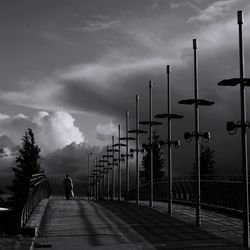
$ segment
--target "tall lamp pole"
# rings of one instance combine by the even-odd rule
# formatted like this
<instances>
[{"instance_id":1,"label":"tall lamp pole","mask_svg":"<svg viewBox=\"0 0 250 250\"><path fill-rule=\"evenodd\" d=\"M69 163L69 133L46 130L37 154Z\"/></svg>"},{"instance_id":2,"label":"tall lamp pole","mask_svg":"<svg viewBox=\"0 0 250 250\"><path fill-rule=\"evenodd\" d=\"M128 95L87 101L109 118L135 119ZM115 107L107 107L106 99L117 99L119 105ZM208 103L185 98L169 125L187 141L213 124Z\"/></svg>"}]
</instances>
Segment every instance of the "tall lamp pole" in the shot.
<instances>
[{"instance_id":1,"label":"tall lamp pole","mask_svg":"<svg viewBox=\"0 0 250 250\"><path fill-rule=\"evenodd\" d=\"M125 199L127 201L129 201L129 196L130 178L130 173L129 162L129 158L133 157L133 155L129 153L129 141L131 140L135 140L134 138L130 137L129 136L129 112L130 111L126 110L126 136L120 138L121 141L125 141L126 149L126 153L121 155L122 158L125 158L126 166L126 182Z\"/></svg>"},{"instance_id":2,"label":"tall lamp pole","mask_svg":"<svg viewBox=\"0 0 250 250\"><path fill-rule=\"evenodd\" d=\"M150 185L149 202L149 206L152 207L153 207L154 192L153 191L153 178L154 174L153 167L153 149L152 126L155 125L159 125L163 124L161 122L153 121L152 118L152 94L153 82L151 81L149 81L149 120L140 122L140 124L149 126L149 147L150 165Z\"/></svg>"},{"instance_id":3,"label":"tall lamp pole","mask_svg":"<svg viewBox=\"0 0 250 250\"><path fill-rule=\"evenodd\" d=\"M125 160L124 159L123 156L121 159L121 149L122 145L124 147L128 146L126 144L120 143L121 139L121 127L119 123L118 128L118 142L119 143L113 144L113 149L117 152L118 152L118 157L117 159L113 159L117 162L118 168L118 201L121 201L121 162ZM118 149L114 149L116 147L118 147Z\"/></svg>"},{"instance_id":4,"label":"tall lamp pole","mask_svg":"<svg viewBox=\"0 0 250 250\"><path fill-rule=\"evenodd\" d=\"M141 130L140 131L139 124L139 95L136 95L136 129L134 130L130 130L129 133L135 133L136 135L136 148L134 149L130 149L130 153L132 153L136 152L136 204L139 205L140 199L140 181L139 164L139 152L143 153L144 151L145 150L141 148L140 150L139 145L139 134L147 133L147 131Z\"/></svg>"},{"instance_id":5,"label":"tall lamp pole","mask_svg":"<svg viewBox=\"0 0 250 250\"><path fill-rule=\"evenodd\" d=\"M239 60L240 74L240 78L235 78L222 80L218 85L221 86L233 86L240 85L240 93L241 115L241 120L235 123L231 121L227 123L227 129L229 134L234 134L237 132L237 128L241 128L242 165L242 183L243 205L243 243L244 247L249 247L249 198L248 175L248 167L247 144L247 137L246 128L250 128L250 123L246 119L246 108L245 91L245 87L250 85L250 78L244 78L244 52L242 35L243 15L242 11L240 9L237 13L237 21L239 29Z\"/></svg>"},{"instance_id":6,"label":"tall lamp pole","mask_svg":"<svg viewBox=\"0 0 250 250\"><path fill-rule=\"evenodd\" d=\"M184 137L186 141L191 142L194 137L195 139L195 156L196 178L196 225L199 226L201 225L201 199L200 178L200 137L201 137L205 140L203 141L208 141L210 138L210 133L208 132L202 133L200 132L199 115L199 106L210 106L214 104L214 102L209 101L201 99L199 99L198 94L198 81L197 60L197 43L196 39L193 39L194 62L194 99L188 99L179 101L180 104L193 105L194 105L195 109L194 108L195 114L195 131L191 133L187 132L185 132Z\"/></svg>"},{"instance_id":7,"label":"tall lamp pole","mask_svg":"<svg viewBox=\"0 0 250 250\"><path fill-rule=\"evenodd\" d=\"M112 136L112 148L107 150L107 152L112 152L112 164L111 162L112 168L112 193L111 200L114 201L115 199L115 189L116 185L115 174L116 170L115 172L115 166L116 166L119 164L115 162L116 158L115 160L115 152L118 152L118 149L113 148L115 147L114 144L115 146L114 141L114 136Z\"/></svg>"},{"instance_id":8,"label":"tall lamp pole","mask_svg":"<svg viewBox=\"0 0 250 250\"><path fill-rule=\"evenodd\" d=\"M137 129L136 134L136 181L137 187L136 198L136 202L138 206L139 204L140 195L139 188L140 183L139 166L139 134L139 95L136 95L136 131Z\"/></svg>"},{"instance_id":9,"label":"tall lamp pole","mask_svg":"<svg viewBox=\"0 0 250 250\"><path fill-rule=\"evenodd\" d=\"M90 175L90 197L92 201L94 196L94 190L93 192L94 185L93 187L94 183L94 175L92 172Z\"/></svg>"},{"instance_id":10,"label":"tall lamp pole","mask_svg":"<svg viewBox=\"0 0 250 250\"><path fill-rule=\"evenodd\" d=\"M129 126L129 112L130 111L126 110L126 139L125 137L126 143L125 142L126 146L126 199L128 202L129 192L129 186L130 182L128 181L130 181L129 176L130 169L129 168L129 154L128 156L129 144L128 134ZM121 141L121 138L120 139Z\"/></svg>"},{"instance_id":11,"label":"tall lamp pole","mask_svg":"<svg viewBox=\"0 0 250 250\"><path fill-rule=\"evenodd\" d=\"M107 168L106 166L107 173L106 171L107 175L107 200L109 200L110 196L110 184L109 175L111 169L112 171L112 167L109 166L113 164L110 162L109 161L110 158L113 158L113 156L109 154L110 150L108 146L107 147L106 151L107 153L108 154L104 155L104 158L107 158Z\"/></svg>"},{"instance_id":12,"label":"tall lamp pole","mask_svg":"<svg viewBox=\"0 0 250 250\"><path fill-rule=\"evenodd\" d=\"M94 163L94 194L95 200L98 200L98 191L97 176L97 158L95 158Z\"/></svg>"},{"instance_id":13,"label":"tall lamp pole","mask_svg":"<svg viewBox=\"0 0 250 250\"><path fill-rule=\"evenodd\" d=\"M175 146L177 149L180 145L180 141L178 140L172 140L171 129L171 120L174 119L180 119L184 117L182 115L172 114L171 111L171 102L170 83L170 65L167 65L166 69L167 77L167 89L168 103L167 107L168 113L166 114L159 114L154 117L163 119L166 118L168 119L168 137L167 141L160 141L160 146L164 145L168 145L168 194L168 212L171 216L172 212L172 146Z\"/></svg>"},{"instance_id":14,"label":"tall lamp pole","mask_svg":"<svg viewBox=\"0 0 250 250\"><path fill-rule=\"evenodd\" d=\"M90 197L90 155L94 154L91 152L89 153L88 154L88 201Z\"/></svg>"},{"instance_id":15,"label":"tall lamp pole","mask_svg":"<svg viewBox=\"0 0 250 250\"><path fill-rule=\"evenodd\" d=\"M115 161L115 157L114 153L115 155L114 146L114 136L112 136L112 158L113 156L112 161L112 199L114 202L115 198L115 185L116 187L115 180L115 164L114 159Z\"/></svg>"},{"instance_id":16,"label":"tall lamp pole","mask_svg":"<svg viewBox=\"0 0 250 250\"><path fill-rule=\"evenodd\" d=\"M99 171L100 169L99 174L99 193L100 195L99 194L100 199L104 199L105 197L105 163L109 162L108 161L103 155L102 157L99 161Z\"/></svg>"}]
</instances>

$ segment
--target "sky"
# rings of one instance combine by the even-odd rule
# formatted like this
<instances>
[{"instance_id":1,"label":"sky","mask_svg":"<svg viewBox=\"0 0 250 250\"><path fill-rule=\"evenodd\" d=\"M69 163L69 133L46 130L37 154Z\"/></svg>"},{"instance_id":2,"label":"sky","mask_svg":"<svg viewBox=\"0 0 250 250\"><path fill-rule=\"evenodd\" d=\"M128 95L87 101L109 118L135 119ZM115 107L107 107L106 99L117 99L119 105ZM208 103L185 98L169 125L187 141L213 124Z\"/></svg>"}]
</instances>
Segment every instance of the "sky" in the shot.
<instances>
[{"instance_id":1,"label":"sky","mask_svg":"<svg viewBox=\"0 0 250 250\"><path fill-rule=\"evenodd\" d=\"M107 0L103 1L91 0L24 0L22 1L0 1L0 49L1 53L0 82L0 143L3 153L0 159L0 178L11 175L11 167L14 163L16 148L12 145L19 145L26 129L32 127L38 144L42 150L42 163L48 174L60 177L69 172L75 177L86 179L87 154L93 151L93 157L101 155L107 145L111 144L111 135L117 132L120 123L124 134L125 126L125 111L130 110L130 127L133 128L135 119L135 95L140 94L140 120L148 120L148 81L153 80L153 114L166 112L166 64L171 65L171 87L173 112L185 115L181 121L173 121L173 137L181 140L181 148L173 152L174 175L188 175L194 160L194 145L186 143L183 138L183 133L194 129L194 109L177 104L180 99L193 98L193 58L192 39L197 38L198 50L199 97L216 102L214 106L201 108L201 131L211 131L211 139L208 144L215 152L218 174L241 174L240 159L240 133L229 137L225 128L226 121L236 121L240 119L239 88L218 87L217 83L223 79L239 76L237 10L244 10L244 20L245 76L249 76L250 48L250 0L187 0ZM166 136L166 125L157 128L162 137Z\"/></svg>"}]
</instances>

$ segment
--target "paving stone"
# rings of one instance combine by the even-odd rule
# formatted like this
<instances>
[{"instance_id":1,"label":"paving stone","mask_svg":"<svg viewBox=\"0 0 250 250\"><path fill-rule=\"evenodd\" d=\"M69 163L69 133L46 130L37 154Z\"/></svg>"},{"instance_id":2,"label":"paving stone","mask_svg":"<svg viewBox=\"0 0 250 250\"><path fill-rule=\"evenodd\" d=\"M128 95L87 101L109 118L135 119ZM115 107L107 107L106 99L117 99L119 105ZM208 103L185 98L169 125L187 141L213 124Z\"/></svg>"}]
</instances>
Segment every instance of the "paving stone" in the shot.
<instances>
[{"instance_id":1,"label":"paving stone","mask_svg":"<svg viewBox=\"0 0 250 250\"><path fill-rule=\"evenodd\" d=\"M67 201L59 198L50 200L45 216L41 224L38 236L35 241L35 245L34 249L45 249L46 246L53 250L103 249L210 249L244 249L241 247L242 241L241 221L240 219L216 213L210 211L202 210L202 220L203 226L199 228L195 226L195 208L173 204L173 216L169 216L167 212L167 203L159 202L154 202L154 208L148 207L148 202L141 202L140 207L133 203L104 201L100 202L78 200L76 199Z\"/></svg>"}]
</instances>

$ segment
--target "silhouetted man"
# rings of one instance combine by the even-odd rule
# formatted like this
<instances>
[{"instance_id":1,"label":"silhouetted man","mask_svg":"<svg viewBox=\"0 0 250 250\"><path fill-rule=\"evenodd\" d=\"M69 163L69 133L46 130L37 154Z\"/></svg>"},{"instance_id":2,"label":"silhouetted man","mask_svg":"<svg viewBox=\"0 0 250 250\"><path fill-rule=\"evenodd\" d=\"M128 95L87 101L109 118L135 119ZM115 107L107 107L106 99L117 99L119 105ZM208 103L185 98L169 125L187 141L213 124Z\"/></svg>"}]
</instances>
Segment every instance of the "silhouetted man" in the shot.
<instances>
[{"instance_id":1,"label":"silhouetted man","mask_svg":"<svg viewBox=\"0 0 250 250\"><path fill-rule=\"evenodd\" d=\"M69 200L71 195L72 197L74 196L73 189L73 182L71 178L70 178L68 174L67 173L65 180L64 178L63 185L65 190L65 194L66 200Z\"/></svg>"}]
</instances>

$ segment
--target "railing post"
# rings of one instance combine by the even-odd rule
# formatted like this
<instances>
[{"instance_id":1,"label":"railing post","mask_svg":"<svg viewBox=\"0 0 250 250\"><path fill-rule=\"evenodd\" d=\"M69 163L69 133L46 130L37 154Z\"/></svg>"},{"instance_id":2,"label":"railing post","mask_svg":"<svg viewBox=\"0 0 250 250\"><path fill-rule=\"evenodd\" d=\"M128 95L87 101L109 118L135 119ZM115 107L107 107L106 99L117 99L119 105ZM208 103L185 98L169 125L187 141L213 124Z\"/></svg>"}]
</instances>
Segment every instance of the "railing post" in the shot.
<instances>
[{"instance_id":1,"label":"railing post","mask_svg":"<svg viewBox=\"0 0 250 250\"><path fill-rule=\"evenodd\" d=\"M49 183L46 176L43 173L33 174L30 180L30 185L29 192L27 196L26 200L22 207L19 207L17 213L17 221L15 222L18 226L23 227L27 222L33 210L38 204L41 200L41 199L49 197L50 193L50 188Z\"/></svg>"}]
</instances>

